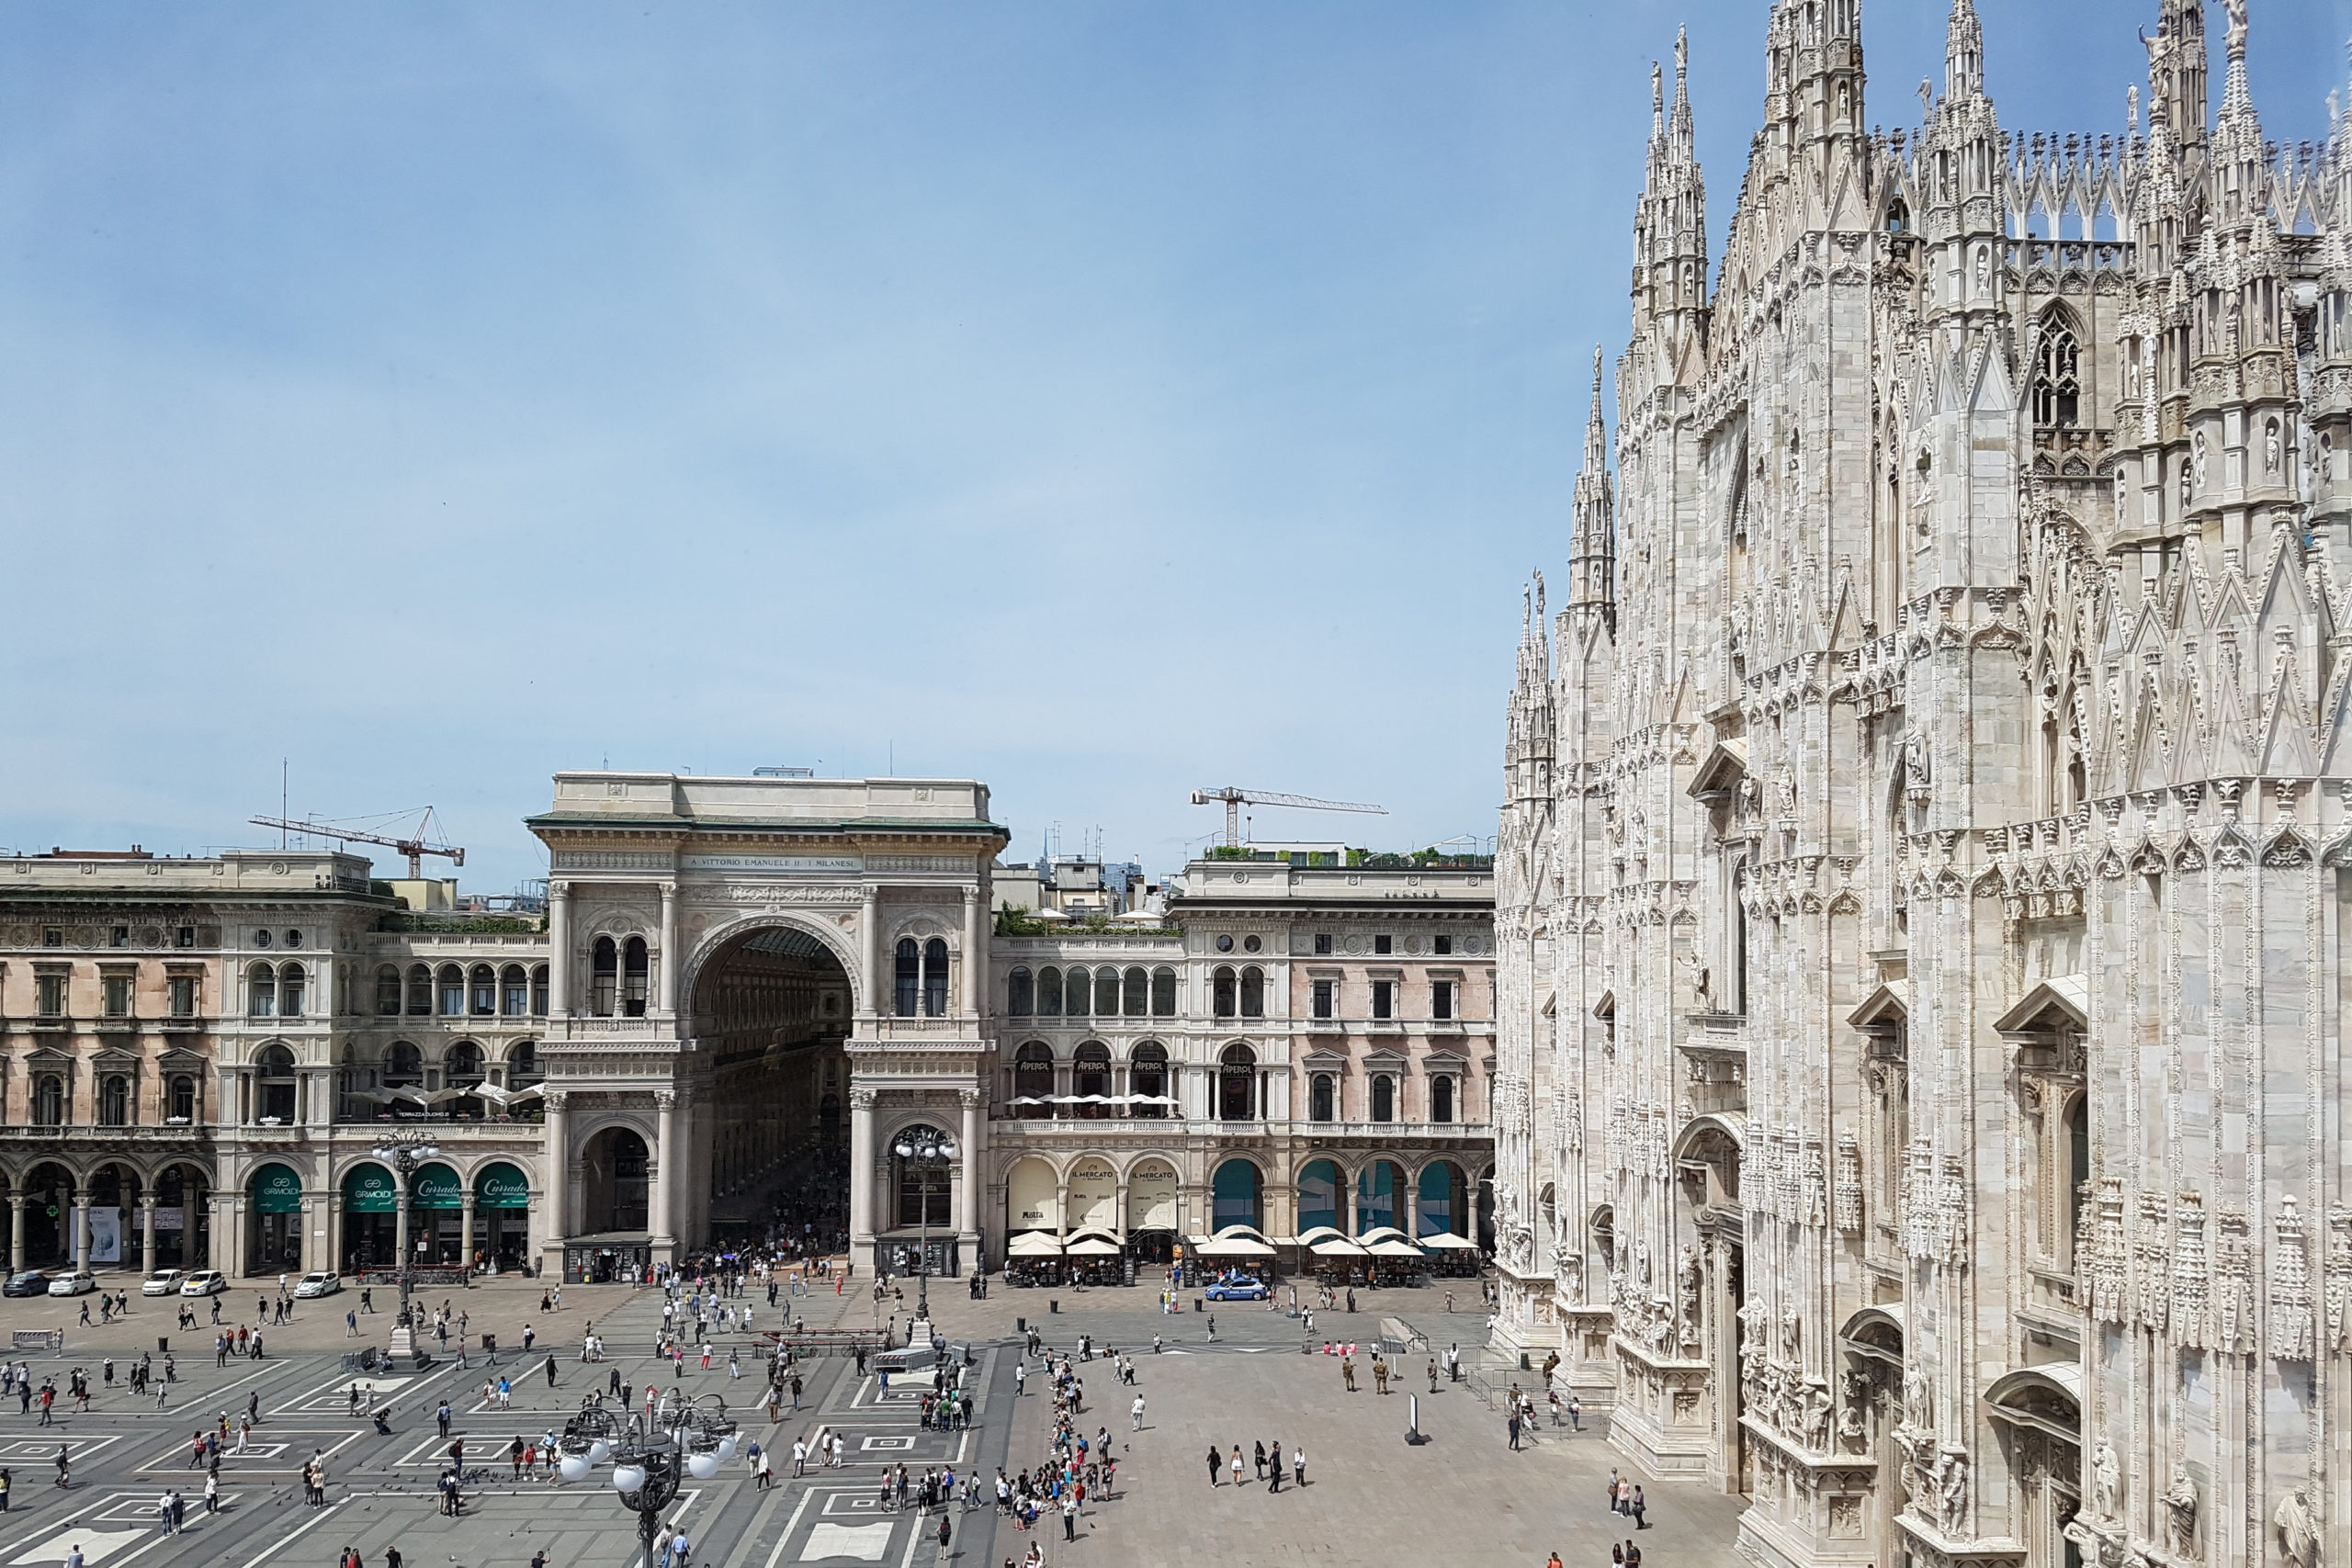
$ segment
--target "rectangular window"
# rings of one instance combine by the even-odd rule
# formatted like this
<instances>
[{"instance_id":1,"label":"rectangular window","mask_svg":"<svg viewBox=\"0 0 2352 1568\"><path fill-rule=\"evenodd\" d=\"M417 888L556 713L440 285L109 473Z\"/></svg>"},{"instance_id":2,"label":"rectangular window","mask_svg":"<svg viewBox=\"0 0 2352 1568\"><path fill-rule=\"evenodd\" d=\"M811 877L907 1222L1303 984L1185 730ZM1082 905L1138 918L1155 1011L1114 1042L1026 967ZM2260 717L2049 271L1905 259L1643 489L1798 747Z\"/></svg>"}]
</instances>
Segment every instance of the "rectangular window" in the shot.
<instances>
[{"instance_id":1,"label":"rectangular window","mask_svg":"<svg viewBox=\"0 0 2352 1568\"><path fill-rule=\"evenodd\" d=\"M1333 950L1333 939L1331 933L1316 933L1313 940L1313 952L1316 956L1329 956Z\"/></svg>"},{"instance_id":2,"label":"rectangular window","mask_svg":"<svg viewBox=\"0 0 2352 1568\"><path fill-rule=\"evenodd\" d=\"M1317 979L1313 982L1312 1006L1314 1018L1327 1020L1335 1017L1335 1002L1336 982L1327 979Z\"/></svg>"},{"instance_id":3,"label":"rectangular window","mask_svg":"<svg viewBox=\"0 0 2352 1568\"><path fill-rule=\"evenodd\" d=\"M177 928L176 936L176 945L183 949L193 949L196 944L196 929L193 925L184 924Z\"/></svg>"},{"instance_id":4,"label":"rectangular window","mask_svg":"<svg viewBox=\"0 0 2352 1568\"><path fill-rule=\"evenodd\" d=\"M1455 1017L1455 982L1441 980L1431 983L1431 1017L1436 1020L1450 1020Z\"/></svg>"},{"instance_id":5,"label":"rectangular window","mask_svg":"<svg viewBox=\"0 0 2352 1568\"><path fill-rule=\"evenodd\" d=\"M126 925L117 925L110 929L109 945L114 948L127 948L130 944L130 928Z\"/></svg>"},{"instance_id":6,"label":"rectangular window","mask_svg":"<svg viewBox=\"0 0 2352 1568\"><path fill-rule=\"evenodd\" d=\"M1451 955L1453 952L1453 939L1451 935L1441 934L1433 937L1433 953L1441 956Z\"/></svg>"},{"instance_id":7,"label":"rectangular window","mask_svg":"<svg viewBox=\"0 0 2352 1568\"><path fill-rule=\"evenodd\" d=\"M131 1014L133 997L133 977L127 976L106 976L103 980L102 996L105 1015L110 1018L127 1018Z\"/></svg>"},{"instance_id":8,"label":"rectangular window","mask_svg":"<svg viewBox=\"0 0 2352 1568\"><path fill-rule=\"evenodd\" d=\"M1386 1020L1394 1017L1393 999L1395 982L1387 980L1376 980L1372 983L1372 1017L1376 1020Z\"/></svg>"},{"instance_id":9,"label":"rectangular window","mask_svg":"<svg viewBox=\"0 0 2352 1568\"><path fill-rule=\"evenodd\" d=\"M40 1016L46 1018L61 1018L66 1011L67 976L61 973L37 975L37 1007Z\"/></svg>"},{"instance_id":10,"label":"rectangular window","mask_svg":"<svg viewBox=\"0 0 2352 1568\"><path fill-rule=\"evenodd\" d=\"M51 948L61 948L63 944L63 935L62 929L58 927L46 927L43 931L43 946Z\"/></svg>"},{"instance_id":11,"label":"rectangular window","mask_svg":"<svg viewBox=\"0 0 2352 1568\"><path fill-rule=\"evenodd\" d=\"M1374 953L1382 955L1390 954L1394 952L1393 936L1383 934L1374 936Z\"/></svg>"},{"instance_id":12,"label":"rectangular window","mask_svg":"<svg viewBox=\"0 0 2352 1568\"><path fill-rule=\"evenodd\" d=\"M198 1011L198 978L193 976L174 976L169 978L167 987L170 1016L176 1018L193 1018Z\"/></svg>"}]
</instances>

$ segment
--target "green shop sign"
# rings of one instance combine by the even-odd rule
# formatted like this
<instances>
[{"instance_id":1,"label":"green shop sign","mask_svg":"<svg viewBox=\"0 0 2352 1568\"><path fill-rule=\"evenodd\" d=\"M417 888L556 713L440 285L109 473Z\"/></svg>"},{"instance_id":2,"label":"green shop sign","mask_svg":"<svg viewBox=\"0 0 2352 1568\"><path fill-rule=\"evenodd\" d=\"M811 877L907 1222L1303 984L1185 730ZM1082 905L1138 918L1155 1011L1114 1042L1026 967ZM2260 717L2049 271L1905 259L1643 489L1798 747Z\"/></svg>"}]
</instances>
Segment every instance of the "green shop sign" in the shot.
<instances>
[{"instance_id":1,"label":"green shop sign","mask_svg":"<svg viewBox=\"0 0 2352 1568\"><path fill-rule=\"evenodd\" d=\"M399 1207L396 1184L392 1174L381 1166L367 1165L358 1168L348 1174L344 1184L345 1206L346 1213L397 1213Z\"/></svg>"},{"instance_id":2,"label":"green shop sign","mask_svg":"<svg viewBox=\"0 0 2352 1568\"><path fill-rule=\"evenodd\" d=\"M454 1169L445 1165L435 1164L420 1168L412 1179L412 1208L418 1210L456 1210L463 1207L463 1185Z\"/></svg>"},{"instance_id":3,"label":"green shop sign","mask_svg":"<svg viewBox=\"0 0 2352 1568\"><path fill-rule=\"evenodd\" d=\"M252 1187L255 1212L264 1214L300 1213L302 1206L302 1182L295 1172L281 1165L272 1164L262 1167L254 1175Z\"/></svg>"},{"instance_id":4,"label":"green shop sign","mask_svg":"<svg viewBox=\"0 0 2352 1568\"><path fill-rule=\"evenodd\" d=\"M477 1178L478 1206L485 1208L499 1209L527 1209L529 1194L528 1180L522 1171L510 1164L500 1162L488 1166Z\"/></svg>"}]
</instances>

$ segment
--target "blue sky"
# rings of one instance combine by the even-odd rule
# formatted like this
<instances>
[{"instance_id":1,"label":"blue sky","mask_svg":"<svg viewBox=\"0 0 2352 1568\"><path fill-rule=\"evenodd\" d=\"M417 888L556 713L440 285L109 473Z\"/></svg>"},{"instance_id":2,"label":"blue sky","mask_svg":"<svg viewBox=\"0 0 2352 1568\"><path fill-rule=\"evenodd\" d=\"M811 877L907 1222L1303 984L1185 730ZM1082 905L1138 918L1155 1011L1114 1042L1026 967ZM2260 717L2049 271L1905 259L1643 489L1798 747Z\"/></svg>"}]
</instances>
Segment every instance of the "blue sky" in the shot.
<instances>
[{"instance_id":1,"label":"blue sky","mask_svg":"<svg viewBox=\"0 0 2352 1568\"><path fill-rule=\"evenodd\" d=\"M763 762L984 777L1025 857L1051 829L1164 870L1221 822L1186 791L1227 783L1386 804L1388 819L1261 812L1260 836L1342 836L1393 848L1494 830L1502 715L1525 572L1560 570L1594 343L1620 348L1652 61L1687 20L1699 134L1719 242L1761 104L1764 0L1716 5L277 6L14 6L0 19L0 538L6 541L0 845L200 849L258 840L288 758L294 813L342 818L432 802L469 855L468 885L499 892L542 865L521 823L562 766L742 771ZM2120 130L2154 5L1983 3L1991 91L2011 129ZM2267 130L2283 141L2324 135L2352 6L2257 0L2251 73ZM1872 119L1914 122L1919 77L1941 71L1942 5L1866 6Z\"/></svg>"}]
</instances>

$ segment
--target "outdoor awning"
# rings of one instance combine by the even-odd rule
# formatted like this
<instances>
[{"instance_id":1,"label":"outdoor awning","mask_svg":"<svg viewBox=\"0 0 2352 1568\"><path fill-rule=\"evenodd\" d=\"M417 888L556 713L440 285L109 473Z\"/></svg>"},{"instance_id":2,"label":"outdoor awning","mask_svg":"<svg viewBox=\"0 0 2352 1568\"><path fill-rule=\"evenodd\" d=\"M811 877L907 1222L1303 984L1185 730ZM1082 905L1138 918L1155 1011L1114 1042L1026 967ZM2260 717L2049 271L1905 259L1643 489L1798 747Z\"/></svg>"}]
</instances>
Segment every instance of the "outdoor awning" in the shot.
<instances>
[{"instance_id":1,"label":"outdoor awning","mask_svg":"<svg viewBox=\"0 0 2352 1568\"><path fill-rule=\"evenodd\" d=\"M1450 1232L1442 1232L1420 1238L1419 1247L1429 1250L1477 1250L1477 1243Z\"/></svg>"},{"instance_id":2,"label":"outdoor awning","mask_svg":"<svg viewBox=\"0 0 2352 1568\"><path fill-rule=\"evenodd\" d=\"M1013 1105L1134 1104L1173 1107L1179 1102L1170 1096L1140 1094L1120 1095L1074 1095L1024 1096L1012 1099L1008 1103Z\"/></svg>"},{"instance_id":3,"label":"outdoor awning","mask_svg":"<svg viewBox=\"0 0 2352 1568\"><path fill-rule=\"evenodd\" d=\"M1426 1261L1425 1256L1421 1248L1400 1237L1380 1240L1371 1245L1368 1249L1372 1256L1382 1258L1400 1258Z\"/></svg>"},{"instance_id":4,"label":"outdoor awning","mask_svg":"<svg viewBox=\"0 0 2352 1568\"><path fill-rule=\"evenodd\" d=\"M1115 1257L1120 1255L1122 1249L1115 1239L1099 1233L1082 1233L1069 1238L1062 1249L1066 1256L1080 1257Z\"/></svg>"},{"instance_id":5,"label":"outdoor awning","mask_svg":"<svg viewBox=\"0 0 2352 1568\"><path fill-rule=\"evenodd\" d=\"M1057 1258L1062 1256L1062 1244L1051 1233L1034 1231L1016 1235L1008 1245L1008 1256L1022 1258Z\"/></svg>"},{"instance_id":6,"label":"outdoor awning","mask_svg":"<svg viewBox=\"0 0 2352 1568\"><path fill-rule=\"evenodd\" d=\"M1345 1239L1343 1234L1332 1226L1327 1225L1311 1226L1294 1238L1296 1245L1312 1247L1321 1241L1331 1239Z\"/></svg>"},{"instance_id":7,"label":"outdoor awning","mask_svg":"<svg viewBox=\"0 0 2352 1568\"><path fill-rule=\"evenodd\" d=\"M1193 1250L1196 1256L1207 1258L1262 1258L1274 1257L1275 1248L1268 1243L1238 1237L1232 1238L1220 1237L1194 1244Z\"/></svg>"},{"instance_id":8,"label":"outdoor awning","mask_svg":"<svg viewBox=\"0 0 2352 1568\"><path fill-rule=\"evenodd\" d=\"M1362 1257L1366 1255L1366 1249L1342 1236L1335 1235L1311 1245L1309 1250L1316 1256L1328 1258Z\"/></svg>"},{"instance_id":9,"label":"outdoor awning","mask_svg":"<svg viewBox=\"0 0 2352 1568\"><path fill-rule=\"evenodd\" d=\"M1383 1225L1372 1227L1361 1233L1356 1239L1367 1248L1378 1242L1385 1240L1408 1240L1404 1232L1395 1226Z\"/></svg>"}]
</instances>

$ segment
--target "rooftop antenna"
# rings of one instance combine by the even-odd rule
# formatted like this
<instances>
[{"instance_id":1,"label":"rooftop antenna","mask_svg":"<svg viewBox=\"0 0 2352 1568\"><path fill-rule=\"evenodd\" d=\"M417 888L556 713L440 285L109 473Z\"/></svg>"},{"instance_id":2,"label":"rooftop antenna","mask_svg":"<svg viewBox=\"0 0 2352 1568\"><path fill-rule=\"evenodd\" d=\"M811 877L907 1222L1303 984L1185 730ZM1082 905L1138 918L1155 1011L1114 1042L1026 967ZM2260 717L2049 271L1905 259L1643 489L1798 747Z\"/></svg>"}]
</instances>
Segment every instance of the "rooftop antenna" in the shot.
<instances>
[{"instance_id":1,"label":"rooftop antenna","mask_svg":"<svg viewBox=\"0 0 2352 1568\"><path fill-rule=\"evenodd\" d=\"M281 757L281 819L290 815L289 804L290 787L290 759ZM281 825L281 852L288 848L287 829Z\"/></svg>"}]
</instances>

